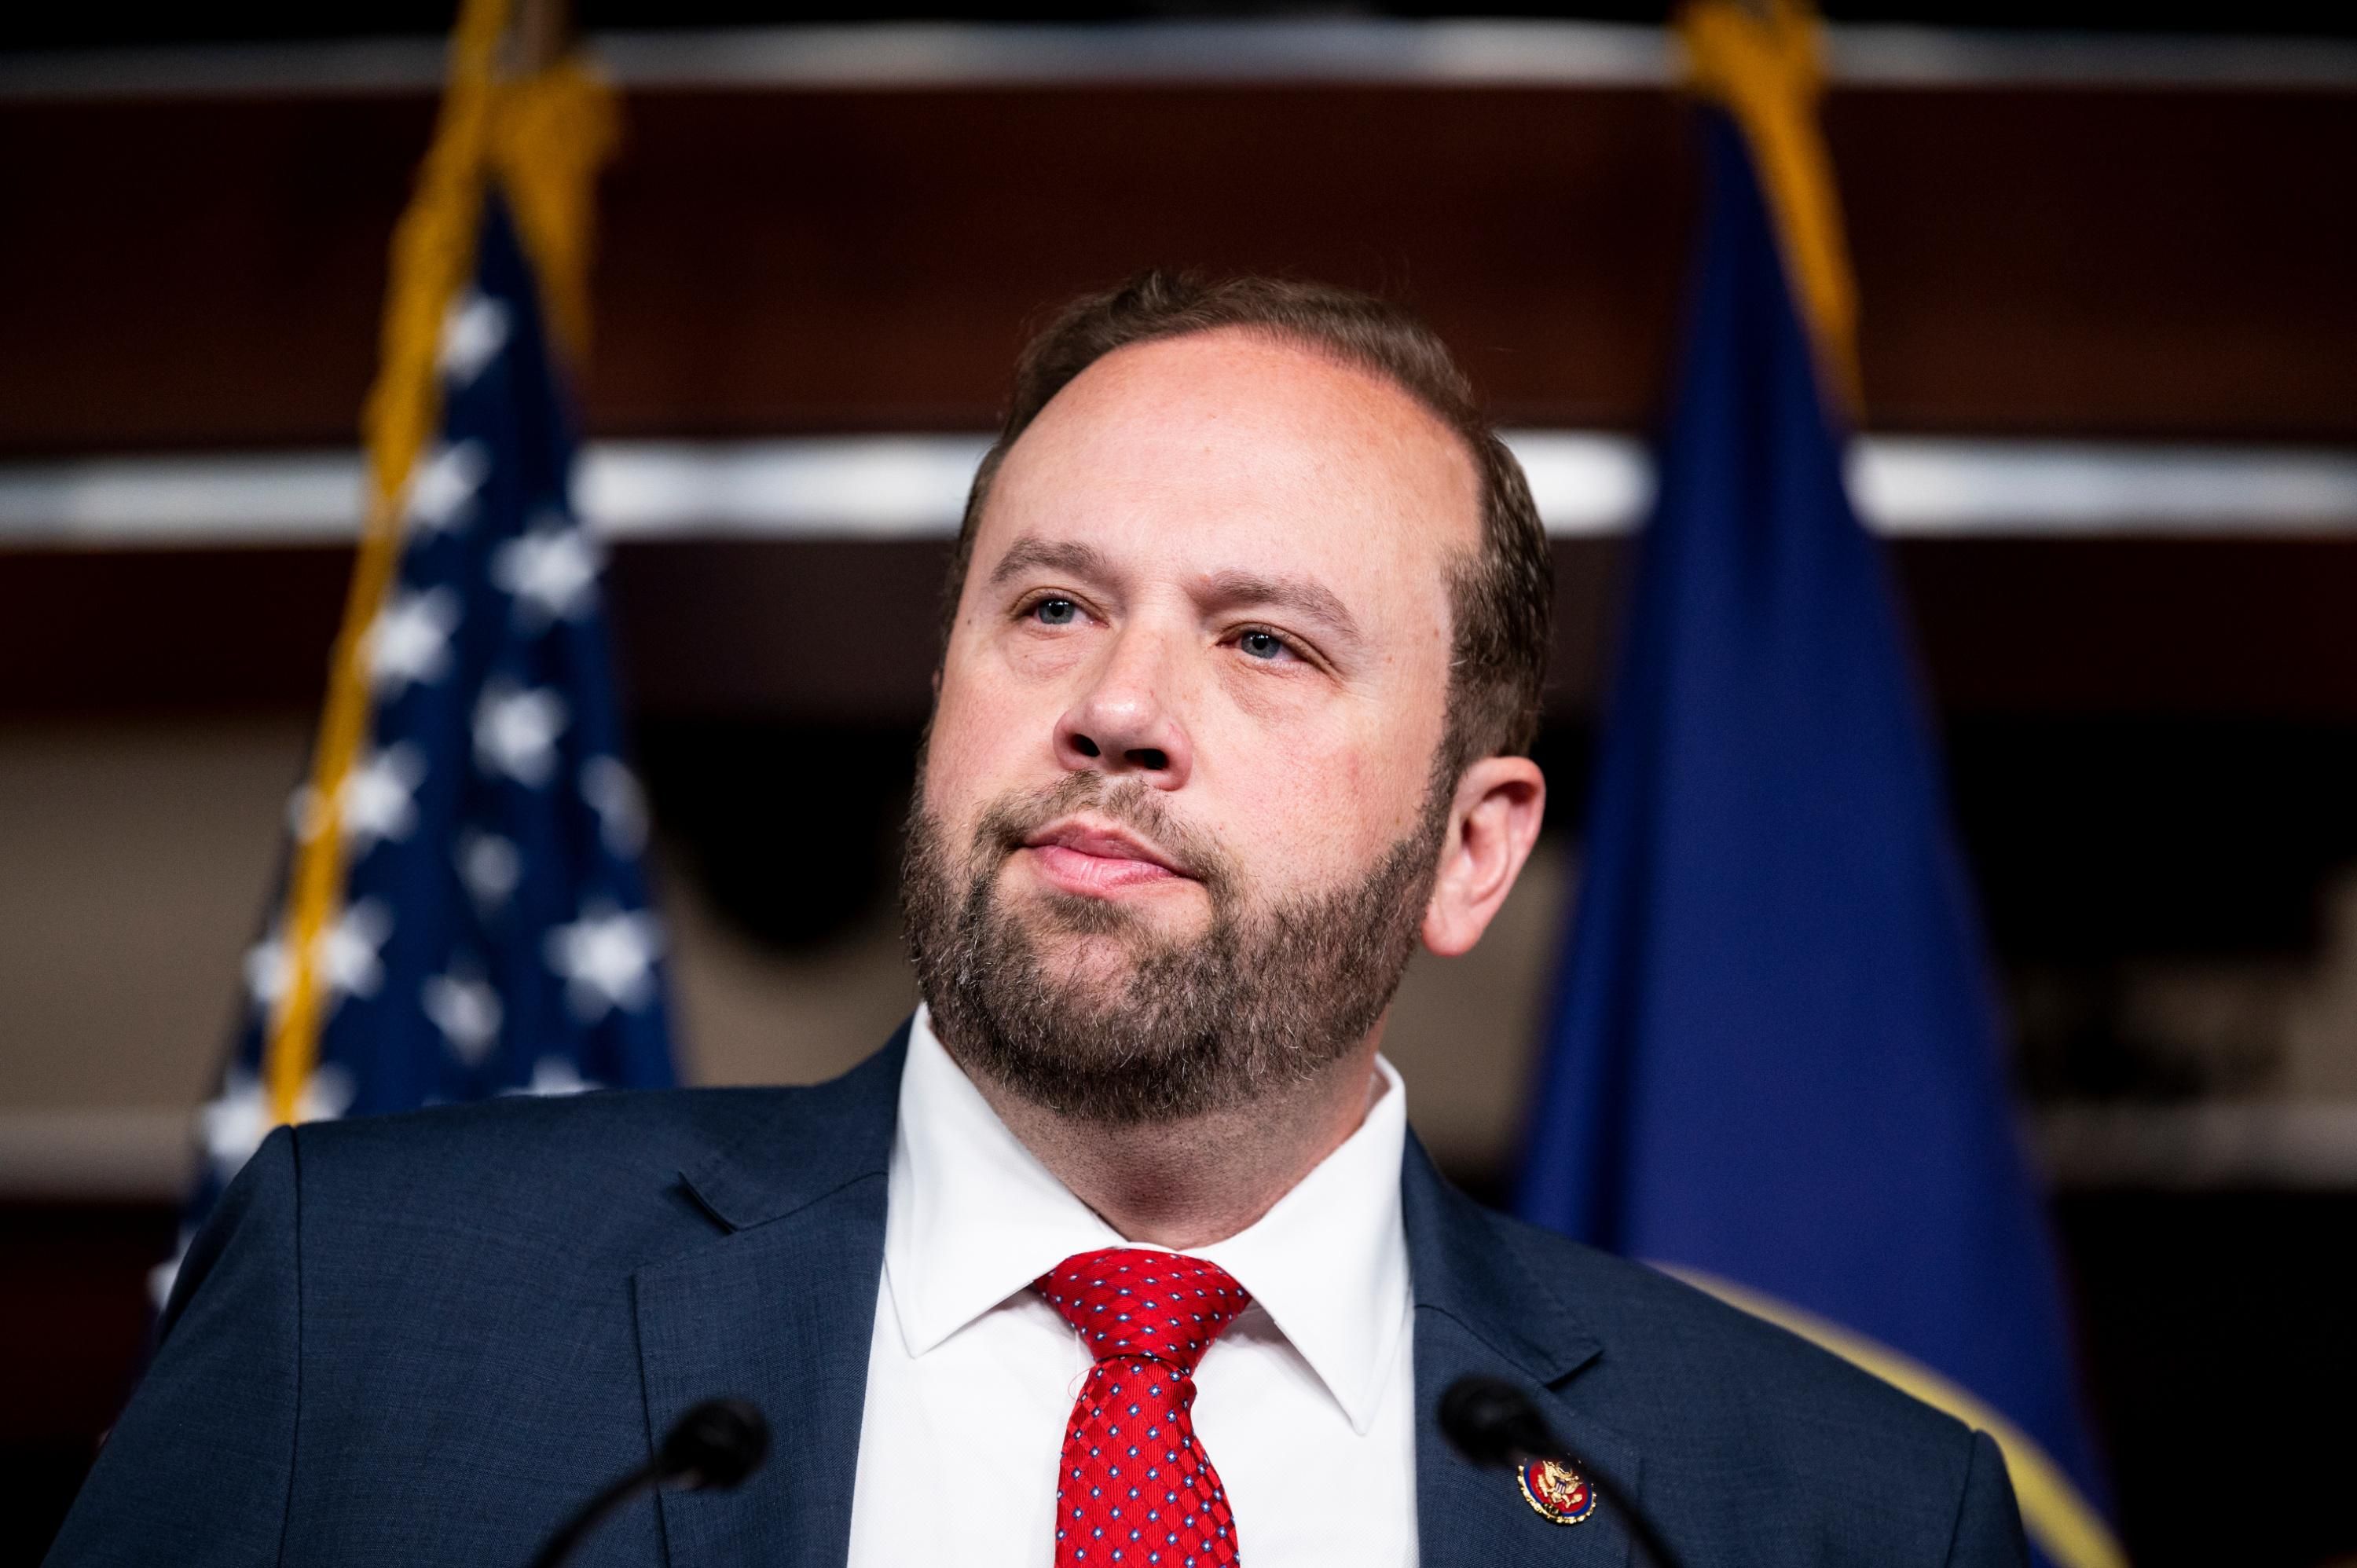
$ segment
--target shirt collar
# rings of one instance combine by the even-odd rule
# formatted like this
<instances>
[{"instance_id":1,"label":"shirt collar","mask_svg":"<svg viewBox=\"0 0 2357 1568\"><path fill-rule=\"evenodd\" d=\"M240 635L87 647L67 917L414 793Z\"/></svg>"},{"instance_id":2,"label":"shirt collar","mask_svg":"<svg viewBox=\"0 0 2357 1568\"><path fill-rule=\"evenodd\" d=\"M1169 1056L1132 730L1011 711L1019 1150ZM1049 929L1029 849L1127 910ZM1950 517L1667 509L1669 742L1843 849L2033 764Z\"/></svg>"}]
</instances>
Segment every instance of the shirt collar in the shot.
<instances>
[{"instance_id":1,"label":"shirt collar","mask_svg":"<svg viewBox=\"0 0 2357 1568\"><path fill-rule=\"evenodd\" d=\"M1073 1195L1012 1134L939 1042L921 1006L912 1022L889 1169L884 1264L901 1337L911 1357L921 1357L1074 1253L1130 1244ZM1357 1131L1257 1221L1238 1235L1193 1251L1227 1270L1247 1290L1327 1387L1358 1432L1368 1431L1405 1328L1410 1290L1399 1184L1406 1126L1404 1085L1390 1063L1377 1058L1382 1090Z\"/></svg>"}]
</instances>

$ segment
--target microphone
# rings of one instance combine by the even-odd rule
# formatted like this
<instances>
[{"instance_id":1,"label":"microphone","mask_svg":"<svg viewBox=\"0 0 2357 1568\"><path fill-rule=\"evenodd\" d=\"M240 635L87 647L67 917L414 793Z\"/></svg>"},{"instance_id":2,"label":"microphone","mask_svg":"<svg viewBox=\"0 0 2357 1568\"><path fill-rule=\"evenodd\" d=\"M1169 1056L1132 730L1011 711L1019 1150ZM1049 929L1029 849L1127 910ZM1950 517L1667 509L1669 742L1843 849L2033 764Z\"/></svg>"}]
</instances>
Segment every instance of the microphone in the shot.
<instances>
[{"instance_id":1,"label":"microphone","mask_svg":"<svg viewBox=\"0 0 2357 1568\"><path fill-rule=\"evenodd\" d=\"M715 1399L693 1406L670 1428L651 1462L621 1476L596 1494L551 1535L532 1562L531 1568L558 1568L593 1530L619 1508L643 1492L670 1484L682 1490L732 1489L759 1469L767 1455L770 1434L759 1408L742 1400Z\"/></svg>"},{"instance_id":2,"label":"microphone","mask_svg":"<svg viewBox=\"0 0 2357 1568\"><path fill-rule=\"evenodd\" d=\"M731 1489L753 1474L766 1458L770 1434L759 1410L745 1400L720 1399L703 1402L684 1412L667 1434L652 1466L654 1483L675 1482L683 1490Z\"/></svg>"},{"instance_id":3,"label":"microphone","mask_svg":"<svg viewBox=\"0 0 2357 1568\"><path fill-rule=\"evenodd\" d=\"M1458 1379L1445 1391L1437 1409L1437 1421L1445 1435L1462 1456L1478 1466L1518 1470L1535 1460L1551 1460L1573 1469L1624 1517L1631 1535L1649 1561L1662 1568L1679 1568L1679 1562L1652 1520L1613 1476L1567 1446L1552 1430L1537 1406L1519 1387L1498 1378L1477 1375Z\"/></svg>"}]
</instances>

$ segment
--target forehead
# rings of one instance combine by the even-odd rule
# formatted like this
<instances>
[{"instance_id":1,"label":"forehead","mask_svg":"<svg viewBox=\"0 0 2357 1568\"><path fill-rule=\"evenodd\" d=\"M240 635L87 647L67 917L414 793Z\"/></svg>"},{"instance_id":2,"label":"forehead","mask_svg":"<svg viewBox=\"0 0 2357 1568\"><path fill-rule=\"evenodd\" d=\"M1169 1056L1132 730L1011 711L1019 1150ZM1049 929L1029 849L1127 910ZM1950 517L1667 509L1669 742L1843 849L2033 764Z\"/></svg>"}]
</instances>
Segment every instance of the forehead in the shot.
<instances>
[{"instance_id":1,"label":"forehead","mask_svg":"<svg viewBox=\"0 0 2357 1568\"><path fill-rule=\"evenodd\" d=\"M1129 346L1097 360L1056 395L1009 450L995 480L975 543L975 562L985 564L1017 537L1079 538L1181 573L1271 565L1318 572L1350 598L1370 594L1444 596L1447 563L1479 544L1478 475L1461 439L1436 415L1388 380L1294 342L1230 328Z\"/></svg>"}]
</instances>

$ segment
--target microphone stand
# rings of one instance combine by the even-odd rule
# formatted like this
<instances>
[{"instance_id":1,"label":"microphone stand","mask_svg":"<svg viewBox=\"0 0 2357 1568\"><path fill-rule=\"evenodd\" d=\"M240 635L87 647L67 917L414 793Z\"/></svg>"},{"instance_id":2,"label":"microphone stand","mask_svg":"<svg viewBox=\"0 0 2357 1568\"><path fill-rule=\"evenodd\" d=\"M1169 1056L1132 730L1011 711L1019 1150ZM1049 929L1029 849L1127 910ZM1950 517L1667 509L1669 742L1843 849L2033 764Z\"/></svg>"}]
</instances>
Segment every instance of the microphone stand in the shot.
<instances>
[{"instance_id":1,"label":"microphone stand","mask_svg":"<svg viewBox=\"0 0 2357 1568\"><path fill-rule=\"evenodd\" d=\"M549 1537L533 1559L529 1568L559 1568L583 1541L616 1510L642 1493L655 1489L661 1483L660 1461L652 1461L615 1479L586 1502Z\"/></svg>"},{"instance_id":2,"label":"microphone stand","mask_svg":"<svg viewBox=\"0 0 2357 1568\"><path fill-rule=\"evenodd\" d=\"M651 1459L605 1486L565 1520L531 1561L531 1568L560 1568L582 1541L618 1509L639 1496L672 1482L685 1490L733 1488L758 1469L767 1455L770 1431L759 1409L745 1401L711 1400L694 1406L674 1423Z\"/></svg>"}]
</instances>

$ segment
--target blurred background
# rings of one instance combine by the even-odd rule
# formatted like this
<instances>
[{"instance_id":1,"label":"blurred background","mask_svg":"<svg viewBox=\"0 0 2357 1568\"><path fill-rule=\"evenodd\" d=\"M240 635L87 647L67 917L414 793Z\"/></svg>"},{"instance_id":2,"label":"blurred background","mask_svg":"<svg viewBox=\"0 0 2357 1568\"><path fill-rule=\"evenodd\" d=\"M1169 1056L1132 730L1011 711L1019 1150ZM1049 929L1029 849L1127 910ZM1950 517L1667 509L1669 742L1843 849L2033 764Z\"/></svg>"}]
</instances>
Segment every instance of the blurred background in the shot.
<instances>
[{"instance_id":1,"label":"blurred background","mask_svg":"<svg viewBox=\"0 0 2357 1568\"><path fill-rule=\"evenodd\" d=\"M1542 757L1553 782L1546 843L1491 935L1469 959L1413 968L1388 1037L1419 1132L1458 1181L1498 1196L1510 1176L1578 861L1586 783L1630 532L1643 515L1695 235L1696 132L1655 9L936 5L839 13L728 0L584 3L579 24L623 102L623 139L600 187L581 510L607 542L621 684L648 799L683 1070L701 1083L813 1080L864 1057L912 1004L890 894L949 535L1017 349L1046 306L1154 263L1307 274L1407 300L1451 342L1529 461L1555 542L1558 633ZM1984 6L1896 1L1831 6L1824 123L1858 280L1865 433L1852 474L1862 512L1890 542L2008 1012L2017 1081L2062 1242L2089 1396L2136 1561L2314 1563L2357 1552L2345 1414L2357 1391L2357 31L2289 5ZM389 238L432 130L447 6L373 0L326 8L56 9L0 24L0 1562L36 1562L130 1381L191 1171L191 1131L242 1006L241 964L273 896L359 531L357 414L374 368Z\"/></svg>"}]
</instances>

